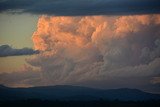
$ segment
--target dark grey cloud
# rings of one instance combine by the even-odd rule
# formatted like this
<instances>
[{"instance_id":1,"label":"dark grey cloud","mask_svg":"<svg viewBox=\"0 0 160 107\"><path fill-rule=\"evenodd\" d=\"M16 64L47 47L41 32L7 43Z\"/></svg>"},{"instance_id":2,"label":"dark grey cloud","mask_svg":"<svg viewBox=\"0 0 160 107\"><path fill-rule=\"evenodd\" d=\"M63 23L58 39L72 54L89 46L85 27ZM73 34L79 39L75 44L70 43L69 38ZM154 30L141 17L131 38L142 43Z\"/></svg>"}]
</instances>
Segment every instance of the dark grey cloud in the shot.
<instances>
[{"instance_id":1,"label":"dark grey cloud","mask_svg":"<svg viewBox=\"0 0 160 107\"><path fill-rule=\"evenodd\" d=\"M40 52L38 50L34 50L29 48L15 49L8 45L0 45L0 57L14 56L27 55L37 54Z\"/></svg>"},{"instance_id":2,"label":"dark grey cloud","mask_svg":"<svg viewBox=\"0 0 160 107\"><path fill-rule=\"evenodd\" d=\"M21 10L22 13L26 12L36 14L59 15L57 16L67 16L86 15L121 15L140 14L147 14L160 13L160 1L158 0L37 0L1 0L0 3L0 12L8 11L12 11L16 12L17 10Z\"/></svg>"}]
</instances>

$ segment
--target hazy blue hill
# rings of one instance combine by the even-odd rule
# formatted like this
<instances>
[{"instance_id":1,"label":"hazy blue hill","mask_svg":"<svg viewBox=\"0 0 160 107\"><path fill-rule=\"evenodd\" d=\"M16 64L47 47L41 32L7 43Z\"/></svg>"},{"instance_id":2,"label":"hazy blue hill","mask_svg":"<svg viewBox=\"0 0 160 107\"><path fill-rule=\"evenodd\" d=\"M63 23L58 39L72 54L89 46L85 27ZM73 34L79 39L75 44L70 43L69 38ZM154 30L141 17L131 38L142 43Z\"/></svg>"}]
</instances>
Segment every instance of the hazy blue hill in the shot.
<instances>
[{"instance_id":1,"label":"hazy blue hill","mask_svg":"<svg viewBox=\"0 0 160 107\"><path fill-rule=\"evenodd\" d=\"M33 99L52 100L97 100L101 99L108 100L115 100L117 99L123 101L127 101L131 100L132 101L136 101L151 100L151 99L155 100L160 99L160 95L156 94L147 93L136 89L129 89L125 88L121 89L111 89L105 90L89 88L85 87L75 86L59 85L55 86L34 87L28 88L10 88L0 85L0 100L20 100Z\"/></svg>"}]
</instances>

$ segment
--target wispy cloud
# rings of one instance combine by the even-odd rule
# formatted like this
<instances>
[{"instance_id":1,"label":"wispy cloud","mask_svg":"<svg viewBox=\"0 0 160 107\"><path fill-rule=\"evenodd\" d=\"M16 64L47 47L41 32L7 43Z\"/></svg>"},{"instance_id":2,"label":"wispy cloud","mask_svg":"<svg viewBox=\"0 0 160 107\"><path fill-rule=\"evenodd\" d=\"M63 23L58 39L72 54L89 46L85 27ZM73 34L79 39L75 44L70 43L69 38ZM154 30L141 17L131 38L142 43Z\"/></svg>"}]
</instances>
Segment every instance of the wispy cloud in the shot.
<instances>
[{"instance_id":1,"label":"wispy cloud","mask_svg":"<svg viewBox=\"0 0 160 107\"><path fill-rule=\"evenodd\" d=\"M34 50L29 48L15 49L8 45L0 45L0 57L14 56L27 55L37 54L40 52L38 50Z\"/></svg>"},{"instance_id":2,"label":"wispy cloud","mask_svg":"<svg viewBox=\"0 0 160 107\"><path fill-rule=\"evenodd\" d=\"M122 15L141 14L160 13L160 1L158 0L37 0L1 0L0 3L0 12L8 11L21 12L26 12L36 14L56 15L61 16L68 16L87 15Z\"/></svg>"}]
</instances>

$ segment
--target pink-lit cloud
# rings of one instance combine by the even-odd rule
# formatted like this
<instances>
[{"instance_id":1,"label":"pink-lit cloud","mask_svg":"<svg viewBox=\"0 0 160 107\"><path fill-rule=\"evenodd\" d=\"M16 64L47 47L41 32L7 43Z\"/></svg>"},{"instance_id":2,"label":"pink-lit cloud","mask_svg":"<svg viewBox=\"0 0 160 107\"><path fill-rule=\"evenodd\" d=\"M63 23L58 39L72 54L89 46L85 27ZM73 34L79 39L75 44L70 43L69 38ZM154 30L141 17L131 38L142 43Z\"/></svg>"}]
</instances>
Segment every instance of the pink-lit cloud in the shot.
<instances>
[{"instance_id":1,"label":"pink-lit cloud","mask_svg":"<svg viewBox=\"0 0 160 107\"><path fill-rule=\"evenodd\" d=\"M39 20L37 30L33 35L33 41L36 49L44 51L34 59L27 60L29 63L34 66L40 67L42 71L49 80L47 80L54 84L71 82L77 82L84 81L92 79L105 79L109 76L119 77L138 76L142 76L158 75L158 69L160 62L159 58L160 54L159 48L160 34L160 28L159 15L139 15L135 16L119 16L115 17L99 16L72 17L56 17L42 16ZM145 52L148 48L149 52Z\"/></svg>"},{"instance_id":2,"label":"pink-lit cloud","mask_svg":"<svg viewBox=\"0 0 160 107\"><path fill-rule=\"evenodd\" d=\"M42 51L40 54L36 55L29 59L27 59L28 64L39 68L39 72L41 72L41 77L42 81L40 85L72 84L104 87L111 86L108 88L124 87L128 87L145 89L143 86L153 88L149 86L157 82L150 82L153 81L160 81L152 78L159 77L160 73L160 29L160 15L137 15L133 16L99 16L67 17L45 16L41 16L38 22L37 29L34 33L32 37L35 49ZM129 77L128 81L124 80Z\"/></svg>"}]
</instances>

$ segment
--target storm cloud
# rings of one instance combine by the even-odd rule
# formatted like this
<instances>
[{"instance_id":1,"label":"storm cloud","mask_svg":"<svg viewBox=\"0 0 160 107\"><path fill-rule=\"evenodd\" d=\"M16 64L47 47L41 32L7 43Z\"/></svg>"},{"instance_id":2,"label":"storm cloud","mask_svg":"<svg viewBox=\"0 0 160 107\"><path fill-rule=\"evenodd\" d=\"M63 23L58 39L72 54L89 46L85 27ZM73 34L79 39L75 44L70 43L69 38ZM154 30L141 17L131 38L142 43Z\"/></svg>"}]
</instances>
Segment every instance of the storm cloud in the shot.
<instances>
[{"instance_id":1,"label":"storm cloud","mask_svg":"<svg viewBox=\"0 0 160 107\"><path fill-rule=\"evenodd\" d=\"M160 1L158 0L37 0L1 0L0 3L0 12L4 12L9 11L15 13L23 13L42 14L48 15L67 16L71 16L90 15L124 15L143 14L160 13Z\"/></svg>"},{"instance_id":2,"label":"storm cloud","mask_svg":"<svg viewBox=\"0 0 160 107\"><path fill-rule=\"evenodd\" d=\"M29 48L15 49L8 45L0 45L0 57L14 56L26 55L30 55L37 54L40 52L38 50L34 50Z\"/></svg>"},{"instance_id":3,"label":"storm cloud","mask_svg":"<svg viewBox=\"0 0 160 107\"><path fill-rule=\"evenodd\" d=\"M160 67L160 19L160 15L137 15L133 16L116 16L112 17L104 16L93 16L73 17L69 17L41 16L38 21L37 30L33 34L33 41L35 49L43 51L43 52L33 57L26 60L29 65L40 68L40 72L42 73L42 78L45 86L46 85L67 84L82 85L105 88L118 88L123 87L136 88L141 89L147 91L159 90L158 83L159 85Z\"/></svg>"},{"instance_id":4,"label":"storm cloud","mask_svg":"<svg viewBox=\"0 0 160 107\"><path fill-rule=\"evenodd\" d=\"M152 14L150 15L136 15L122 16L80 16L74 17L70 16L66 17L58 16L52 16L44 15L39 18L37 26L37 30L33 34L32 40L34 44L34 48L41 51L40 53L31 57L26 59L27 64L32 67L26 67L25 70L20 73L19 72L9 73L1 73L0 77L4 77L0 81L1 84L5 84L9 86L19 86L23 84L27 86L67 84L74 85L82 85L94 87L105 88L133 88L140 89L145 91L154 92L160 93L160 86L159 88L160 80L160 14ZM32 68L38 68L38 72ZM15 78L15 75L19 75L19 76ZM7 80L8 77L12 81Z\"/></svg>"}]
</instances>

